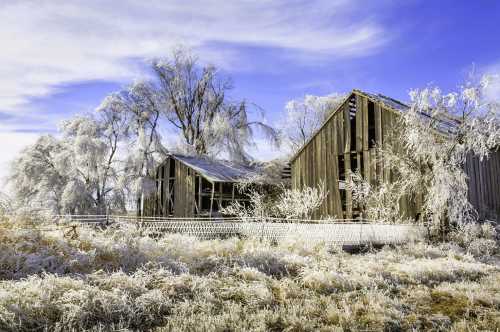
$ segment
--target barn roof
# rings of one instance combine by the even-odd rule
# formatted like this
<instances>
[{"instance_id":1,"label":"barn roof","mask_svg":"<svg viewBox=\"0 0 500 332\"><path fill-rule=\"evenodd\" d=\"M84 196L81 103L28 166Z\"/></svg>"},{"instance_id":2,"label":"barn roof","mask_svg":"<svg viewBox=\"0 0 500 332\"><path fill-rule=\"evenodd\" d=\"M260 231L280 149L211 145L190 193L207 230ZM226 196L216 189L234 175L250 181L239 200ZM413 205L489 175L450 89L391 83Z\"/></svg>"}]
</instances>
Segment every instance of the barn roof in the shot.
<instances>
[{"instance_id":1,"label":"barn roof","mask_svg":"<svg viewBox=\"0 0 500 332\"><path fill-rule=\"evenodd\" d=\"M249 166L240 164L225 160L218 160L200 156L188 156L176 154L172 154L171 157L181 162L191 168L210 181L215 182L242 182L262 175L262 169L257 165Z\"/></svg>"},{"instance_id":2,"label":"barn roof","mask_svg":"<svg viewBox=\"0 0 500 332\"><path fill-rule=\"evenodd\" d=\"M372 99L378 101L395 110L402 112L408 111L411 107L395 99L379 94L374 95L374 94L363 92L367 96ZM435 127L435 129L444 134L447 134L453 131L454 128L458 125L460 120L451 117L447 118L440 117L439 119L434 118L434 120L437 120ZM426 118L431 119L432 117L427 113L421 112L420 115L422 118Z\"/></svg>"}]
</instances>

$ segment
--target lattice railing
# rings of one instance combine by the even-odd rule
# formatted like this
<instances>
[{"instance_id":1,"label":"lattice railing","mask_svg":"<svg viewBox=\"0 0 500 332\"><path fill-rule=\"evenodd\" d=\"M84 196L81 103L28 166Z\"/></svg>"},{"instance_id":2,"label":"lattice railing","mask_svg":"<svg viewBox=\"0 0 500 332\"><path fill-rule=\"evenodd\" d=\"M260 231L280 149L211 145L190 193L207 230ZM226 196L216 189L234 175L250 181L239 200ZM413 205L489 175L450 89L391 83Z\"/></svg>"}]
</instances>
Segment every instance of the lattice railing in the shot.
<instances>
[{"instance_id":1,"label":"lattice railing","mask_svg":"<svg viewBox=\"0 0 500 332\"><path fill-rule=\"evenodd\" d=\"M367 220L298 220L271 218L245 218L244 220L237 218L172 218L117 216L54 216L58 220L76 222L94 226L119 225L125 222L134 224L141 228L145 234L156 236L166 233L179 233L197 237L201 239L210 239L234 237L256 237L276 241L297 237L310 241L323 241L341 245L378 244L398 244L424 236L424 227L407 224L388 224Z\"/></svg>"}]
</instances>

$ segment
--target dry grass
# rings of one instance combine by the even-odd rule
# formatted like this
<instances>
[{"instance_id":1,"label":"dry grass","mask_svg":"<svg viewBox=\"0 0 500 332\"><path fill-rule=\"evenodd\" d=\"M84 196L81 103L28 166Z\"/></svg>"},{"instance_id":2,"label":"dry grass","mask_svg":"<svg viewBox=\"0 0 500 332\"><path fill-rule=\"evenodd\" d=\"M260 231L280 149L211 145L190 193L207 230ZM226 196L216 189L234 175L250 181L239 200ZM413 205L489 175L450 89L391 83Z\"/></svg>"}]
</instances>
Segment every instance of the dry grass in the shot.
<instances>
[{"instance_id":1,"label":"dry grass","mask_svg":"<svg viewBox=\"0 0 500 332\"><path fill-rule=\"evenodd\" d=\"M428 330L475 331L500 329L500 268L483 256L473 256L472 252L456 245L432 246L421 243L352 255L323 244L310 245L299 240L274 245L251 239L235 239L204 241L178 235L169 235L156 240L142 236L135 228L110 229L103 232L81 229L76 239L65 238L60 231L36 231L30 222L4 218L0 225L0 331L136 330L155 329L159 331L199 330L288 331Z\"/></svg>"}]
</instances>

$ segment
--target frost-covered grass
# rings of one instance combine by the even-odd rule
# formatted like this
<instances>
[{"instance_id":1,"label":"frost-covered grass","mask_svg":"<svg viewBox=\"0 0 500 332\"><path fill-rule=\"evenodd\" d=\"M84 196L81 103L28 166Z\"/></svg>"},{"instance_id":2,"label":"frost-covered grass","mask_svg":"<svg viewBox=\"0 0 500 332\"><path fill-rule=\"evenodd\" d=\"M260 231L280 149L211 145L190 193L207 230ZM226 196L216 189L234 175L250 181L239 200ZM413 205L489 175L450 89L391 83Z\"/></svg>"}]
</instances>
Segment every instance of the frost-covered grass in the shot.
<instances>
[{"instance_id":1,"label":"frost-covered grass","mask_svg":"<svg viewBox=\"0 0 500 332\"><path fill-rule=\"evenodd\" d=\"M466 331L500 329L500 269L491 258L486 259L456 245L431 246L421 242L396 248L387 248L362 254L349 254L323 244L311 244L296 240L274 245L253 239L235 239L204 241L178 235L168 235L159 239L144 237L133 227L97 231L79 228L77 238L64 237L62 231L49 231L47 225L33 226L31 222L3 218L0 223L0 331L47 330L53 331L84 330L143 330L151 328L159 331L182 330L250 330L254 331L309 330L443 330ZM36 231L29 228L41 228L45 231Z\"/></svg>"}]
</instances>

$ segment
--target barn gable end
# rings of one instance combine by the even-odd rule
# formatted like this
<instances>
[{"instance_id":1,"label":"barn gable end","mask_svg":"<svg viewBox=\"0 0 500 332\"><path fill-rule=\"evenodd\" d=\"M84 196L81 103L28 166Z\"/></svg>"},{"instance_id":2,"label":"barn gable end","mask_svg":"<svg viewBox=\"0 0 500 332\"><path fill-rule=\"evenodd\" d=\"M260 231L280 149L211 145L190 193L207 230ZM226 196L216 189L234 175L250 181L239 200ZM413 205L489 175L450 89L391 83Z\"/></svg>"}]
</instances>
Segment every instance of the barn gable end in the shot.
<instances>
[{"instance_id":1,"label":"barn gable end","mask_svg":"<svg viewBox=\"0 0 500 332\"><path fill-rule=\"evenodd\" d=\"M390 139L390 134L396 123L399 113L407 110L408 106L389 97L353 90L340 106L333 112L320 128L291 159L292 187L298 189L308 186L315 187L324 182L328 195L322 206L315 213L314 218L332 217L349 219L361 217L359 208L353 205L352 196L349 190L345 189L346 174L350 171L354 172L358 170L369 183L374 184L391 181L391 170L384 164L382 156L377 155L376 144L382 145ZM469 179L469 199L481 216L493 212L500 216L500 151L496 150L489 160L481 162L473 158L468 158L465 169ZM402 215L409 218L417 217L423 197L400 200L400 210ZM440 120L440 132L445 133L453 128L454 123ZM397 142L390 142L397 148Z\"/></svg>"}]
</instances>

